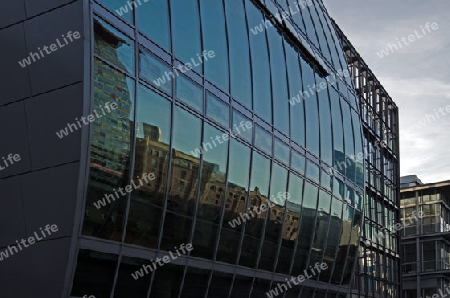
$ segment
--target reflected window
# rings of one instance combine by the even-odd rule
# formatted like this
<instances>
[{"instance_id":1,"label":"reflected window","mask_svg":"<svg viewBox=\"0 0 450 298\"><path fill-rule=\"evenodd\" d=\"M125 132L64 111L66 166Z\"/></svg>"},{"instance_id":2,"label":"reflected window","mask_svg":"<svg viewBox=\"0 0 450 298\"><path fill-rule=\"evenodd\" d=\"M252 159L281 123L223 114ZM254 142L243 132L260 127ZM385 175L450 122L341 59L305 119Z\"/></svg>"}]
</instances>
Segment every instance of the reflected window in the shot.
<instances>
[{"instance_id":1,"label":"reflected window","mask_svg":"<svg viewBox=\"0 0 450 298\"><path fill-rule=\"evenodd\" d=\"M267 153L271 155L272 153L272 134L260 127L261 126L256 125L255 128L255 146L256 146L261 149Z\"/></svg>"},{"instance_id":2,"label":"reflected window","mask_svg":"<svg viewBox=\"0 0 450 298\"><path fill-rule=\"evenodd\" d=\"M312 68L303 60L301 60L302 66L302 77L304 89L308 89L312 91L312 95L305 99L305 111L306 133L306 148L312 153L318 157L320 157L319 136L319 118L317 96L317 90L312 90L315 83L314 72Z\"/></svg>"},{"instance_id":3,"label":"reflected window","mask_svg":"<svg viewBox=\"0 0 450 298\"><path fill-rule=\"evenodd\" d=\"M286 144L280 140L276 138L275 137L274 155L276 158L282 161L287 165L289 165L289 156L290 150L289 145Z\"/></svg>"},{"instance_id":4,"label":"reflected window","mask_svg":"<svg viewBox=\"0 0 450 298\"><path fill-rule=\"evenodd\" d=\"M212 120L220 124L226 128L229 128L229 105L219 99L210 93L208 91L206 94L206 115Z\"/></svg>"},{"instance_id":5,"label":"reflected window","mask_svg":"<svg viewBox=\"0 0 450 298\"><path fill-rule=\"evenodd\" d=\"M182 75L177 77L176 84L176 95L178 99L184 102L203 114L203 88L199 85L188 78Z\"/></svg>"},{"instance_id":6,"label":"reflected window","mask_svg":"<svg viewBox=\"0 0 450 298\"><path fill-rule=\"evenodd\" d=\"M233 134L236 134L243 138L249 142L252 143L253 130L253 122L248 118L236 111L233 111Z\"/></svg>"},{"instance_id":7,"label":"reflected window","mask_svg":"<svg viewBox=\"0 0 450 298\"><path fill-rule=\"evenodd\" d=\"M169 94L172 94L172 83L178 73L177 71L173 69L166 63L152 54L144 50L140 49L139 58L139 76L148 82L156 86L164 91Z\"/></svg>"}]
</instances>

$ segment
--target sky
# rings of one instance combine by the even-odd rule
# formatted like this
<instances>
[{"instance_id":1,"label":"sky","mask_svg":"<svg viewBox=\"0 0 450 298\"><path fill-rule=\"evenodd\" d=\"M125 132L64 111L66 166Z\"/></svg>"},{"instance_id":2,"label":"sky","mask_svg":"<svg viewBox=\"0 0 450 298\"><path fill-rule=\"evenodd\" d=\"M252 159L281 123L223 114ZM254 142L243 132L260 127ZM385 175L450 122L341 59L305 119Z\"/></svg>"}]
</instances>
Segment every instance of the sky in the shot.
<instances>
[{"instance_id":1,"label":"sky","mask_svg":"<svg viewBox=\"0 0 450 298\"><path fill-rule=\"evenodd\" d=\"M372 1L350 0L323 0L329 14L336 22L370 68L399 108L400 126L400 155L401 175L416 175L426 184L450 179L450 26L450 0L382 0ZM424 29L427 23L435 23L434 28ZM410 34L417 36L411 41L407 40ZM380 53L383 49L388 55ZM448 106L449 113L444 110ZM390 43L392 50L387 47ZM397 51L393 45L397 44Z\"/></svg>"}]
</instances>

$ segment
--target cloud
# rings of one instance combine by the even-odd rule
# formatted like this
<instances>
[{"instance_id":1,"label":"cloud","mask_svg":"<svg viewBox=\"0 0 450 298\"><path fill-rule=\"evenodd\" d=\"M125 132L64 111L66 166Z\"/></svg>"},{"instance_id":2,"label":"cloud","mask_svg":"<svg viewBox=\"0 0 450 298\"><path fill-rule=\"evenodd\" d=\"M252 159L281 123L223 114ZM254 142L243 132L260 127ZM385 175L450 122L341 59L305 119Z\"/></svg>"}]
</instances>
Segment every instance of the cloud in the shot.
<instances>
[{"instance_id":1,"label":"cloud","mask_svg":"<svg viewBox=\"0 0 450 298\"><path fill-rule=\"evenodd\" d=\"M401 175L416 174L425 182L434 182L450 179L450 160L447 156L450 145L448 134L450 130L450 114L443 116L419 129L414 125L419 121L423 121L427 114L431 115L450 104L448 100L450 96L450 60L448 56L450 49L450 41L448 33L450 29L450 20L446 15L450 8L450 0L436 0L431 3L420 0L380 0L369 4L365 1L351 0L323 0L328 12L340 27L375 74L399 108L400 126L400 145ZM439 28L418 40L381 59L375 53L386 47L388 43L394 43L399 39L420 30L428 22L436 22Z\"/></svg>"}]
</instances>

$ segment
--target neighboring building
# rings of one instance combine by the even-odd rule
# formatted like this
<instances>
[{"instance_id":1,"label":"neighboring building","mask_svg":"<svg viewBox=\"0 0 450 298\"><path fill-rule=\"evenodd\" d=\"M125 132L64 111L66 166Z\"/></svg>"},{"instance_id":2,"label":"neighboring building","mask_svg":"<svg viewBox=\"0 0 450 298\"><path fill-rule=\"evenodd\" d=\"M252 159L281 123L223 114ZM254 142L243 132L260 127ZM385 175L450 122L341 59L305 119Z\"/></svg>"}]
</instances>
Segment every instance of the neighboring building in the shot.
<instances>
[{"instance_id":1,"label":"neighboring building","mask_svg":"<svg viewBox=\"0 0 450 298\"><path fill-rule=\"evenodd\" d=\"M0 261L0 274L4 286L0 290L0 297L210 297L215 298L266 297L269 290L278 297L345 297L350 292L355 266L364 264L363 258L356 262L360 250L370 271L359 273L357 282L374 288L371 293L397 297L398 237L388 236L388 243L359 249L363 221L363 208L372 215L366 215L366 237L397 218L398 146L397 109L385 92L368 104L359 103L353 82L347 74L347 59L322 1L186 0L121 1L117 0L79 1L27 1L6 1L0 12L0 38L7 59L0 69L2 92L0 103L1 154L19 153L23 161L0 172L0 213L5 231L0 234L0 253L48 223L60 227L56 234ZM82 34L80 38L22 68L17 62L70 31ZM190 242L194 249L136 279L131 276L157 258L163 258ZM286 280L324 262L327 269L299 284L287 287ZM240 218L247 210L268 203L273 207L234 226L228 223ZM107 103L118 106L87 125L75 124L81 116L106 110ZM368 166L354 157L364 153L364 139L370 153ZM373 150L375 140L387 140L389 148L381 151ZM380 117L369 123L368 112L374 110ZM140 184L145 174L153 174L155 179ZM68 135L59 137L55 133L65 128ZM134 183L139 185L138 189L124 192ZM361 124L360 108L367 123Z\"/></svg>"},{"instance_id":2,"label":"neighboring building","mask_svg":"<svg viewBox=\"0 0 450 298\"><path fill-rule=\"evenodd\" d=\"M362 117L364 138L365 167L365 190L366 196L364 202L364 226L359 253L359 260L352 288L352 296L361 297L400 297L400 268L399 233L394 230L387 232L385 229L400 221L399 212L400 159L399 152L399 120L398 109L395 103L348 39L335 23L334 23L346 55L354 84ZM380 234L384 234L383 238L376 236Z\"/></svg>"},{"instance_id":3,"label":"neighboring building","mask_svg":"<svg viewBox=\"0 0 450 298\"><path fill-rule=\"evenodd\" d=\"M407 175L409 176L404 176L400 177L400 188L406 188L410 187L423 185L422 181L415 175Z\"/></svg>"},{"instance_id":4,"label":"neighboring building","mask_svg":"<svg viewBox=\"0 0 450 298\"><path fill-rule=\"evenodd\" d=\"M404 298L435 297L447 297L450 291L450 180L441 182L422 184L401 189L401 209L402 219L405 223L402 232L402 239L403 263L402 268ZM414 218L413 214L418 214L419 219Z\"/></svg>"}]
</instances>

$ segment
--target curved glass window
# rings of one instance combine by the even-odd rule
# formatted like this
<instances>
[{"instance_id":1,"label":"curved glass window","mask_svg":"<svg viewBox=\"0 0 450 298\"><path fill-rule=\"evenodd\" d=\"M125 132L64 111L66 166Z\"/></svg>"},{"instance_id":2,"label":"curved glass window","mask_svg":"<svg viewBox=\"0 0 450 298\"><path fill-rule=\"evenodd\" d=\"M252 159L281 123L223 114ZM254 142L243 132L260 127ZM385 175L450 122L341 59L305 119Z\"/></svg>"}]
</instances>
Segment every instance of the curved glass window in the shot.
<instances>
[{"instance_id":1,"label":"curved glass window","mask_svg":"<svg viewBox=\"0 0 450 298\"><path fill-rule=\"evenodd\" d=\"M134 74L135 67L134 58L134 41L95 15L94 20L94 52L119 67L125 70L130 74Z\"/></svg>"},{"instance_id":2,"label":"curved glass window","mask_svg":"<svg viewBox=\"0 0 450 298\"><path fill-rule=\"evenodd\" d=\"M289 94L290 116L290 137L301 146L305 146L305 129L304 100L302 86L302 81L299 60L299 55L289 43L285 42L286 56L286 61L288 74Z\"/></svg>"},{"instance_id":3,"label":"curved glass window","mask_svg":"<svg viewBox=\"0 0 450 298\"><path fill-rule=\"evenodd\" d=\"M134 22L134 14L129 5L127 0L98 0L98 1L117 15L126 21L133 24Z\"/></svg>"},{"instance_id":4,"label":"curved glass window","mask_svg":"<svg viewBox=\"0 0 450 298\"><path fill-rule=\"evenodd\" d=\"M193 63L192 66L193 70L199 73L203 73L203 69L202 65L198 65L200 61L197 55L201 55L202 50L201 43L199 14L197 0L171 0L171 11L172 29L173 51L174 55L184 63Z\"/></svg>"},{"instance_id":5,"label":"curved glass window","mask_svg":"<svg viewBox=\"0 0 450 298\"><path fill-rule=\"evenodd\" d=\"M272 98L273 114L274 126L285 134L289 136L289 109L287 85L286 70L286 63L283 46L283 40L281 36L274 27L269 27L267 31L270 53L271 76L272 86Z\"/></svg>"},{"instance_id":6,"label":"curved glass window","mask_svg":"<svg viewBox=\"0 0 450 298\"><path fill-rule=\"evenodd\" d=\"M286 204L286 214L283 227L281 247L276 272L289 274L290 266L292 260L294 256L294 251L295 241L298 236L298 229L302 200L303 182L304 180L290 172L289 181L288 196Z\"/></svg>"},{"instance_id":7,"label":"curved glass window","mask_svg":"<svg viewBox=\"0 0 450 298\"><path fill-rule=\"evenodd\" d=\"M300 274L302 274L304 269L307 268L307 262L313 238L315 220L317 211L316 210L318 199L318 188L310 183L305 181L304 185L303 200L301 216L301 223L299 228L298 237L298 242L297 247L296 256L294 260L294 265L291 274L293 276L297 276Z\"/></svg>"},{"instance_id":8,"label":"curved glass window","mask_svg":"<svg viewBox=\"0 0 450 298\"><path fill-rule=\"evenodd\" d=\"M144 184L132 192L127 227L125 242L148 247L157 248L158 243L159 229L162 218L162 212L164 204L164 192L167 181L168 159L171 129L171 105L169 101L147 88L139 84L137 96L136 138L135 157L135 164L133 176L133 180L137 185ZM151 174L152 172L155 176L155 180L146 182L140 177L145 177L144 174ZM154 154L158 151L158 155Z\"/></svg>"},{"instance_id":9,"label":"curved glass window","mask_svg":"<svg viewBox=\"0 0 450 298\"><path fill-rule=\"evenodd\" d=\"M302 18L304 22L307 36L312 43L319 49L320 49L318 41L316 34L316 29L312 21L308 7L304 7L306 8L300 9L300 13L302 14Z\"/></svg>"},{"instance_id":10,"label":"curved glass window","mask_svg":"<svg viewBox=\"0 0 450 298\"><path fill-rule=\"evenodd\" d=\"M332 129L331 118L331 113L329 100L328 93L328 88L327 84L325 80L316 75L316 77L319 87L318 95L320 126L320 142L321 154L320 156L322 160L331 165L332 165L333 157ZM326 88L322 88L325 84Z\"/></svg>"},{"instance_id":11,"label":"curved glass window","mask_svg":"<svg viewBox=\"0 0 450 298\"><path fill-rule=\"evenodd\" d=\"M221 145L216 139L217 136L222 137L223 133L210 125L205 123L204 128L204 136L203 143L205 147L211 147L211 150L205 150L203 154L203 161L200 185L200 198L198 204L197 217L193 241L193 246L195 249L190 253L192 255L211 259L213 255L218 233L221 209L221 207L226 197L225 192L225 182L227 162L228 144L228 137L226 141L221 140ZM213 143L217 146L212 147Z\"/></svg>"},{"instance_id":12,"label":"curved glass window","mask_svg":"<svg viewBox=\"0 0 450 298\"><path fill-rule=\"evenodd\" d=\"M253 89L254 109L257 115L269 123L272 123L272 108L271 93L270 70L268 48L266 34L261 33L259 34L250 34L250 44L252 61L258 61L258 63L252 63L253 77L252 83ZM250 0L246 0L246 5L248 21L251 24L258 24L263 20L263 16L259 9L258 10Z\"/></svg>"},{"instance_id":13,"label":"curved glass window","mask_svg":"<svg viewBox=\"0 0 450 298\"><path fill-rule=\"evenodd\" d=\"M344 144L344 140L343 123L340 104L340 99L338 93L332 88L330 88L331 111L332 115L333 131L333 135L334 161L333 166L336 170L345 175L345 167Z\"/></svg>"},{"instance_id":14,"label":"curved glass window","mask_svg":"<svg viewBox=\"0 0 450 298\"><path fill-rule=\"evenodd\" d=\"M318 157L320 157L319 136L319 119L317 97L317 91L314 86L315 84L314 73L311 67L303 60L301 60L302 64L302 68L303 88L308 91L311 96L306 98L304 102L305 104L306 135L306 148Z\"/></svg>"},{"instance_id":15,"label":"curved glass window","mask_svg":"<svg viewBox=\"0 0 450 298\"><path fill-rule=\"evenodd\" d=\"M150 83L158 87L163 90L169 94L172 94L172 83L175 77L176 77L175 70L173 69L166 63L152 54L144 50L139 49L139 76Z\"/></svg>"},{"instance_id":16,"label":"curved glass window","mask_svg":"<svg viewBox=\"0 0 450 298\"><path fill-rule=\"evenodd\" d=\"M128 185L129 176L132 127L134 120L134 97L135 81L101 61L94 58L94 90L93 109L99 113L107 104L116 103L118 108L110 113L103 115L91 123L90 168L83 228L82 234L121 242L122 236L126 203L126 193L120 193L119 188Z\"/></svg>"},{"instance_id":17,"label":"curved glass window","mask_svg":"<svg viewBox=\"0 0 450 298\"><path fill-rule=\"evenodd\" d=\"M246 219L250 221L254 220L250 214L247 214L246 205L249 180L250 158L250 148L233 139L230 144L230 160L228 172L228 186L226 191L224 217L216 259L225 262L235 264L237 261L238 252L237 248L240 241L240 237L243 225L239 223L234 227L228 222L237 219L241 219L240 214L242 213L247 215Z\"/></svg>"},{"instance_id":18,"label":"curved glass window","mask_svg":"<svg viewBox=\"0 0 450 298\"><path fill-rule=\"evenodd\" d=\"M225 10L226 12L229 54L230 70L231 96L248 108L252 108L252 89L250 65L249 43L244 4L243 0L225 1Z\"/></svg>"},{"instance_id":19,"label":"curved glass window","mask_svg":"<svg viewBox=\"0 0 450 298\"><path fill-rule=\"evenodd\" d=\"M360 119L356 112L353 110L351 110L353 127L355 138L355 144L356 166L356 184L362 188L364 188L365 183L364 178L364 159L365 153L363 147L361 131L361 124Z\"/></svg>"},{"instance_id":20,"label":"curved glass window","mask_svg":"<svg viewBox=\"0 0 450 298\"><path fill-rule=\"evenodd\" d=\"M269 209L269 216L266 225L262 250L259 264L259 268L264 270L273 271L278 251L278 243L280 239L285 210L284 205L286 199L285 196L287 185L287 170L275 163L273 163L271 181L270 194L270 201L271 205Z\"/></svg>"},{"instance_id":21,"label":"curved glass window","mask_svg":"<svg viewBox=\"0 0 450 298\"><path fill-rule=\"evenodd\" d=\"M167 203L167 209L164 223L164 227L162 241L160 248L166 250L171 250L177 245L181 243L188 243L191 232L192 220L192 216L195 209L200 161L196 150L200 145L201 120L177 106L174 111L172 152L172 161L171 178Z\"/></svg>"},{"instance_id":22,"label":"curved glass window","mask_svg":"<svg viewBox=\"0 0 450 298\"><path fill-rule=\"evenodd\" d=\"M203 47L205 51L214 51L214 57L209 59L204 63L205 73L205 77L223 90L227 92L229 91L229 80L228 57L226 34L224 10L221 1L200 0L200 5L203 36Z\"/></svg>"},{"instance_id":23,"label":"curved glass window","mask_svg":"<svg viewBox=\"0 0 450 298\"><path fill-rule=\"evenodd\" d=\"M341 100L341 104L344 127L345 135L344 133L345 150L345 154L346 164L347 164L345 174L347 178L354 182L355 180L355 166L354 157L355 153L354 148L354 136L353 132L352 119L349 105L343 100Z\"/></svg>"},{"instance_id":24,"label":"curved glass window","mask_svg":"<svg viewBox=\"0 0 450 298\"><path fill-rule=\"evenodd\" d=\"M208 91L206 94L206 115L212 120L220 124L226 128L229 128L229 106L224 102L219 99L210 93Z\"/></svg>"},{"instance_id":25,"label":"curved glass window","mask_svg":"<svg viewBox=\"0 0 450 298\"><path fill-rule=\"evenodd\" d=\"M200 112L203 112L203 88L199 85L182 74L181 76L177 77L176 82L176 97L180 100L184 102Z\"/></svg>"},{"instance_id":26,"label":"curved glass window","mask_svg":"<svg viewBox=\"0 0 450 298\"><path fill-rule=\"evenodd\" d=\"M253 209L256 214L254 220L250 220L245 223L245 233L242 245L239 263L240 265L252 268L255 267L263 233L264 224L267 212L269 183L270 177L270 161L261 155L253 151L253 159L251 169L251 173L250 194L248 207Z\"/></svg>"},{"instance_id":27,"label":"curved glass window","mask_svg":"<svg viewBox=\"0 0 450 298\"><path fill-rule=\"evenodd\" d=\"M147 2L139 7L136 11L136 25L139 31L148 36L152 40L165 49L170 51L171 45L170 34L169 11L169 0L139 0Z\"/></svg>"}]
</instances>

